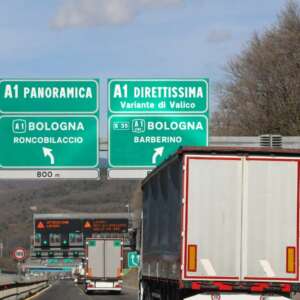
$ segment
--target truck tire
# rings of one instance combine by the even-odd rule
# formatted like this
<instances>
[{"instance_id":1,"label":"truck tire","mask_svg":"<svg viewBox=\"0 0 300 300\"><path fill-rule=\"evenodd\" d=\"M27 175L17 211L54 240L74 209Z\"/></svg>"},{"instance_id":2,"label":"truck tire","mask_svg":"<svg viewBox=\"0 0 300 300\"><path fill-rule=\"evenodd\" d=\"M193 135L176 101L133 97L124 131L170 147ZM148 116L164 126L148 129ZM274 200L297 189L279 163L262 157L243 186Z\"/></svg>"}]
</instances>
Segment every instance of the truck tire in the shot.
<instances>
[{"instance_id":1,"label":"truck tire","mask_svg":"<svg viewBox=\"0 0 300 300\"><path fill-rule=\"evenodd\" d=\"M180 290L176 284L162 284L159 291L161 300L182 300L184 299L182 290Z\"/></svg>"},{"instance_id":2,"label":"truck tire","mask_svg":"<svg viewBox=\"0 0 300 300\"><path fill-rule=\"evenodd\" d=\"M153 300L151 289L149 284L145 282L142 281L140 284L139 291L139 300Z\"/></svg>"},{"instance_id":3,"label":"truck tire","mask_svg":"<svg viewBox=\"0 0 300 300\"><path fill-rule=\"evenodd\" d=\"M175 288L174 291L174 297L170 298L172 299L177 300L183 300L184 298L182 291L178 288Z\"/></svg>"},{"instance_id":4,"label":"truck tire","mask_svg":"<svg viewBox=\"0 0 300 300\"><path fill-rule=\"evenodd\" d=\"M163 285L160 290L160 299L163 300L174 300L172 296L172 292L171 287L167 285Z\"/></svg>"},{"instance_id":5,"label":"truck tire","mask_svg":"<svg viewBox=\"0 0 300 300\"><path fill-rule=\"evenodd\" d=\"M147 287L145 291L145 300L153 300L151 288L147 285Z\"/></svg>"}]
</instances>

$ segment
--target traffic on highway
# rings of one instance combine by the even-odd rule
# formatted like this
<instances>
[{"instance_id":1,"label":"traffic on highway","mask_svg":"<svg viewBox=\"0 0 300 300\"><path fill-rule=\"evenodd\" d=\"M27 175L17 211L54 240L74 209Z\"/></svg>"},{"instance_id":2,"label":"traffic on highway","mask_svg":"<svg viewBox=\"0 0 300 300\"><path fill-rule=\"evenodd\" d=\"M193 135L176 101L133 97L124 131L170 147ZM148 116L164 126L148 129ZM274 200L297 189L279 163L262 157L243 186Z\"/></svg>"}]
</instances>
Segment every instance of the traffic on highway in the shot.
<instances>
[{"instance_id":1,"label":"traffic on highway","mask_svg":"<svg viewBox=\"0 0 300 300\"><path fill-rule=\"evenodd\" d=\"M0 5L0 258L0 300L78 300L82 299L129 300L300 300L300 0L227 1L205 0L58 0L50 1L20 0L1 0Z\"/></svg>"},{"instance_id":2,"label":"traffic on highway","mask_svg":"<svg viewBox=\"0 0 300 300\"><path fill-rule=\"evenodd\" d=\"M70 280L60 281L55 283L50 287L46 290L36 296L35 299L39 300L66 299L80 300L83 299L93 299L114 300L121 299L128 300L137 299L137 294L136 290L132 289L127 289L123 291L122 295L115 295L111 293L104 292L98 295L96 294L90 295L86 295L81 287L76 285Z\"/></svg>"},{"instance_id":3,"label":"traffic on highway","mask_svg":"<svg viewBox=\"0 0 300 300\"><path fill-rule=\"evenodd\" d=\"M282 297L296 296L298 290L299 230L299 185L300 151L293 149L283 149L239 147L185 147L178 150L161 165L154 169L141 183L142 205L137 222L133 222L133 215L129 213L87 213L33 214L33 237L30 252L22 247L16 247L12 253L14 260L18 262L18 274L10 278L11 290L21 286L24 294L31 284L41 299L55 297L59 299L65 295L76 297L91 295L113 298L119 296L131 300L134 294L140 300L155 299L182 299L209 296L215 299L246 295L267 299L273 296Z\"/></svg>"}]
</instances>

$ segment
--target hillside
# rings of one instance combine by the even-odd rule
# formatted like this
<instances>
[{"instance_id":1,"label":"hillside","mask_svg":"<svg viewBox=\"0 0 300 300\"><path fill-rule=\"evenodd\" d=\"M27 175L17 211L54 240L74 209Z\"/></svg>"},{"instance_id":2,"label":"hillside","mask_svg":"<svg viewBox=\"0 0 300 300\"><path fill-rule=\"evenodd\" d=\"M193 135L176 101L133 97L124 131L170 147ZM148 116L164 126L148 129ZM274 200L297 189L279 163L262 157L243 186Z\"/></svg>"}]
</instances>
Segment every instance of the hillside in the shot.
<instances>
[{"instance_id":1,"label":"hillside","mask_svg":"<svg viewBox=\"0 0 300 300\"><path fill-rule=\"evenodd\" d=\"M130 180L106 180L106 174L102 174L101 181L39 181L0 181L0 240L4 241L5 253L6 256L15 245L20 245L28 247L30 241L29 237L32 233L32 213L60 213L85 212L89 213L106 212L127 212L126 204L131 202L133 197L138 194L139 186L139 182Z\"/></svg>"}]
</instances>

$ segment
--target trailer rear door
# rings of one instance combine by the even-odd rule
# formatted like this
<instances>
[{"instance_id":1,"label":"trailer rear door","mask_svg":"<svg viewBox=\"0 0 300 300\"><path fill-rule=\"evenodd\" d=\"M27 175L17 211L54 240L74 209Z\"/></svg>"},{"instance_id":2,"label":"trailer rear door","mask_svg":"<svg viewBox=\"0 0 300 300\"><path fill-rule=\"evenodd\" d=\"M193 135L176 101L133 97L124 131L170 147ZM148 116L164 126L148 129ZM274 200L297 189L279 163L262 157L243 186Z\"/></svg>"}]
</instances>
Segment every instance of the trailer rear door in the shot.
<instances>
[{"instance_id":1,"label":"trailer rear door","mask_svg":"<svg viewBox=\"0 0 300 300\"><path fill-rule=\"evenodd\" d=\"M104 259L105 255L104 250L104 240L100 240L94 239L96 240L88 240L88 277L98 278L102 278L105 277L105 272Z\"/></svg>"},{"instance_id":2,"label":"trailer rear door","mask_svg":"<svg viewBox=\"0 0 300 300\"><path fill-rule=\"evenodd\" d=\"M115 278L120 277L121 269L121 241L119 240L106 240L105 243L105 274L106 278Z\"/></svg>"},{"instance_id":3,"label":"trailer rear door","mask_svg":"<svg viewBox=\"0 0 300 300\"><path fill-rule=\"evenodd\" d=\"M243 218L243 278L247 280L285 280L289 281L298 279L298 264L297 257L299 257L298 251L299 231L298 227L299 221L299 202L298 187L299 183L298 172L298 162L284 159L272 159L249 157L245 163Z\"/></svg>"},{"instance_id":4,"label":"trailer rear door","mask_svg":"<svg viewBox=\"0 0 300 300\"><path fill-rule=\"evenodd\" d=\"M203 280L217 279L224 280L273 281L299 281L299 159L280 158L208 156L186 155L185 160L184 213L182 254L183 270L183 279L188 280L196 279Z\"/></svg>"},{"instance_id":5,"label":"trailer rear door","mask_svg":"<svg viewBox=\"0 0 300 300\"><path fill-rule=\"evenodd\" d=\"M88 241L88 277L91 278L96 278L109 279L116 278L120 277L121 271L122 261L122 244L121 240L117 239L92 239Z\"/></svg>"},{"instance_id":6,"label":"trailer rear door","mask_svg":"<svg viewBox=\"0 0 300 300\"><path fill-rule=\"evenodd\" d=\"M184 266L184 279L218 279L235 280L240 279L241 231L241 205L243 165L240 157L212 157L186 156L185 161L186 170L185 179L185 219L184 230L185 240L183 256Z\"/></svg>"}]
</instances>

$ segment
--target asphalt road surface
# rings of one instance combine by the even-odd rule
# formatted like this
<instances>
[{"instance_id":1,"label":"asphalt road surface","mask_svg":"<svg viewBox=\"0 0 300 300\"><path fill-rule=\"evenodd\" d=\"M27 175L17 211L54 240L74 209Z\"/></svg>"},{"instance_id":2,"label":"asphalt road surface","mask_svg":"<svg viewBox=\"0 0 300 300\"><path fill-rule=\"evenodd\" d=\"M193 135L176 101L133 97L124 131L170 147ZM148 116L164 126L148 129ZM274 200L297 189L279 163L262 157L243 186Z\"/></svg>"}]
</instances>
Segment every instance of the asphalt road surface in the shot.
<instances>
[{"instance_id":1,"label":"asphalt road surface","mask_svg":"<svg viewBox=\"0 0 300 300\"><path fill-rule=\"evenodd\" d=\"M109 294L104 292L100 294L86 295L80 287L73 283L73 281L61 281L56 283L51 287L47 290L43 292L36 297L34 297L34 300L99 300L137 300L137 291L130 289L125 289L121 295L117 295Z\"/></svg>"},{"instance_id":2,"label":"asphalt road surface","mask_svg":"<svg viewBox=\"0 0 300 300\"><path fill-rule=\"evenodd\" d=\"M96 300L137 300L137 291L130 289L125 289L121 295L115 295L107 293L96 294L90 295L86 295L82 290L80 285L78 286L71 281L61 281L56 283L51 287L34 298L33 300ZM223 295L220 300L260 300L260 296L240 295ZM211 300L211 297L207 295L200 295L188 298L185 299L189 300ZM281 297L270 297L266 300L288 300L287 298Z\"/></svg>"}]
</instances>

